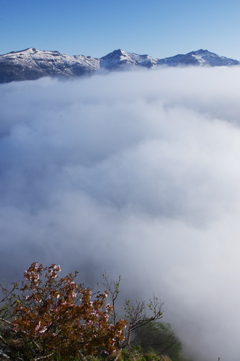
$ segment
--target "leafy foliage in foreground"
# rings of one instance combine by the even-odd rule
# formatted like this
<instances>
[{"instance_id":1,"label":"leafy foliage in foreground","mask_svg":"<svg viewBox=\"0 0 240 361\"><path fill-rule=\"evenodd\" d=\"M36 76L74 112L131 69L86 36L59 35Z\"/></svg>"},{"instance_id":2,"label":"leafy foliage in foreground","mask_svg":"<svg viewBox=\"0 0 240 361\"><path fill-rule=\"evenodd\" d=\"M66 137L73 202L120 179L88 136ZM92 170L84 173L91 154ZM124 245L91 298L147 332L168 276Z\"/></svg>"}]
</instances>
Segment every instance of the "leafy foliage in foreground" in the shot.
<instances>
[{"instance_id":1,"label":"leafy foliage in foreground","mask_svg":"<svg viewBox=\"0 0 240 361\"><path fill-rule=\"evenodd\" d=\"M163 306L155 296L147 305L142 301L136 301L126 300L123 308L125 315L125 320L118 317L115 305L119 293L120 277L117 282L109 281L107 275L103 275L107 291L92 293L91 288L85 288L83 284L78 284L75 279L77 274L70 273L65 277L59 278L60 267L54 264L48 267L34 262L24 274L24 280L20 283L14 283L11 290L6 287L1 286L4 297L1 302L3 305L0 309L0 358L23 361L36 361L44 359L64 361L69 360L100 361L104 359L108 361L155 361L162 359L166 350L171 348L173 361L179 361L181 345L174 336L173 332L165 324L157 322L162 318L161 306ZM110 303L106 304L106 299L109 294ZM6 355L1 357L1 351Z\"/></svg>"},{"instance_id":2,"label":"leafy foliage in foreground","mask_svg":"<svg viewBox=\"0 0 240 361\"><path fill-rule=\"evenodd\" d=\"M124 338L125 321L121 319L112 324L108 322L113 306L106 304L107 293L98 293L93 297L91 289L85 287L81 284L77 284L74 279L76 275L71 274L59 279L58 274L61 270L59 266L53 265L45 267L34 262L24 274L25 281L20 285L16 283L11 291L3 287L5 305L1 310L1 326L3 330L1 340L6 349L12 354L16 348L24 361L46 357L53 359L59 357L63 360L69 360L69 356L76 357L82 354L94 355L102 353L110 354L116 351L116 347ZM8 337L11 341L9 344Z\"/></svg>"}]
</instances>

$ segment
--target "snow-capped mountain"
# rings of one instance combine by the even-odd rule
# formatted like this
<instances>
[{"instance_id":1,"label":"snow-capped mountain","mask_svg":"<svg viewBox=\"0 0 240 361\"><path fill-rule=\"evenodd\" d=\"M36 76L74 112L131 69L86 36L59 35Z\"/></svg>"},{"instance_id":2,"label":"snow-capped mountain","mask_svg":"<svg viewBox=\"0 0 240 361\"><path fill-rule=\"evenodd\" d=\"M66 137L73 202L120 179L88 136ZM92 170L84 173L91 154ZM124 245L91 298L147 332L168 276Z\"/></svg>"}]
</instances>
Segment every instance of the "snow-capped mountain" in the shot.
<instances>
[{"instance_id":1,"label":"snow-capped mountain","mask_svg":"<svg viewBox=\"0 0 240 361\"><path fill-rule=\"evenodd\" d=\"M162 59L158 60L158 65L176 66L185 65L213 66L228 66L239 65L240 63L239 61L229 58L222 56L220 56L207 50L200 49L200 50L191 52L186 54L179 54L175 56Z\"/></svg>"},{"instance_id":2,"label":"snow-capped mountain","mask_svg":"<svg viewBox=\"0 0 240 361\"><path fill-rule=\"evenodd\" d=\"M101 58L100 59L100 67L106 69L111 70L119 68L135 66L141 66L149 68L151 68L157 65L158 59L152 57L148 55L140 55L133 53L129 53L119 49L120 50L116 50L109 54Z\"/></svg>"},{"instance_id":3,"label":"snow-capped mountain","mask_svg":"<svg viewBox=\"0 0 240 361\"><path fill-rule=\"evenodd\" d=\"M86 74L92 73L99 69L99 60L91 57L86 57L82 55L70 56L54 51L40 51L34 48L27 48L29 49L10 53L0 56L0 83L3 83L15 80L31 80L46 76L57 77L77 77Z\"/></svg>"},{"instance_id":4,"label":"snow-capped mountain","mask_svg":"<svg viewBox=\"0 0 240 361\"><path fill-rule=\"evenodd\" d=\"M106 71L121 70L126 70L135 67L139 67L152 68L162 66L227 66L240 65L239 61L221 56L206 50L200 50L191 52L187 54L181 54L163 59L154 58L148 55L139 55L134 53L126 52L122 50L116 50L101 58L94 58L89 56L79 55L70 56L62 54L57 51L41 51L34 48L29 48L21 51L11 52L0 56L0 83L5 83L18 80L31 80L40 78L45 76L65 78L74 78L86 75L97 73L102 70Z\"/></svg>"}]
</instances>

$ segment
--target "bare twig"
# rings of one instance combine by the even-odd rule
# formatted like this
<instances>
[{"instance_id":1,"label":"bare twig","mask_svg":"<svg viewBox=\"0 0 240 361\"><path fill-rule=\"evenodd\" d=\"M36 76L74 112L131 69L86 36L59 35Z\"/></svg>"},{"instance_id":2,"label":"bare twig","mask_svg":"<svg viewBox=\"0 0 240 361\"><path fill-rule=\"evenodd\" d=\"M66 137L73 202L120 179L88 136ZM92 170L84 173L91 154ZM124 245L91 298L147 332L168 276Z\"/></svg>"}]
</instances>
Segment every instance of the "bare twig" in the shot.
<instances>
[{"instance_id":1,"label":"bare twig","mask_svg":"<svg viewBox=\"0 0 240 361\"><path fill-rule=\"evenodd\" d=\"M41 356L34 359L34 361L37 361L49 358L50 357L54 354L54 352L50 354L45 356Z\"/></svg>"}]
</instances>

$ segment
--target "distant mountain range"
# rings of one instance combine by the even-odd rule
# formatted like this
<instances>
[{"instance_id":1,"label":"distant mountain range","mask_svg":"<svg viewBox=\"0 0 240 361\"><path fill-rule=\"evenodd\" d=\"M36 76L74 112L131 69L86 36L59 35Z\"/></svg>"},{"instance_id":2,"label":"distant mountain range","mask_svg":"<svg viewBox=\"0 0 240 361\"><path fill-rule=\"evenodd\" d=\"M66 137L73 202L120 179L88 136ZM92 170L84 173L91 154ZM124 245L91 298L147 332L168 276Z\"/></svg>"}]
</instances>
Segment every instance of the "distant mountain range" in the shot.
<instances>
[{"instance_id":1,"label":"distant mountain range","mask_svg":"<svg viewBox=\"0 0 240 361\"><path fill-rule=\"evenodd\" d=\"M148 55L140 55L133 53L126 52L122 50L116 50L101 58L94 58L89 56L79 55L70 56L62 54L57 51L41 51L34 48L29 48L21 51L14 51L0 56L0 83L7 83L12 81L29 80L34 80L43 77L75 78L105 71L128 70L135 67L154 68L162 66L208 66L212 67L219 66L233 66L240 65L239 61L216 54L202 49L185 54L179 54L172 57L161 59L154 58Z\"/></svg>"}]
</instances>

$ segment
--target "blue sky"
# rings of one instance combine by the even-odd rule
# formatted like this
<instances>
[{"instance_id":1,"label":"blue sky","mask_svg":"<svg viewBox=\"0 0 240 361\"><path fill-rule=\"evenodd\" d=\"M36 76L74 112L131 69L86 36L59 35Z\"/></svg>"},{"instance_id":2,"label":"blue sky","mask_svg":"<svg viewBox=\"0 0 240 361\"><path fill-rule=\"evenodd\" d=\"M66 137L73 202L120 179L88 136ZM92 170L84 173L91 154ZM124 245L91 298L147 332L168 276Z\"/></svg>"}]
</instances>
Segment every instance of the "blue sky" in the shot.
<instances>
[{"instance_id":1,"label":"blue sky","mask_svg":"<svg viewBox=\"0 0 240 361\"><path fill-rule=\"evenodd\" d=\"M240 49L238 45L240 38L240 2L236 0L225 1L221 0L204 0L200 1L180 0L96 0L89 1L72 0L0 0L0 54L32 47L42 50L56 50L70 55L79 54L90 55L96 57L101 57L114 50L120 48L126 51L142 54L146 53L156 57L161 58L202 48L233 58L240 59Z\"/></svg>"}]
</instances>

